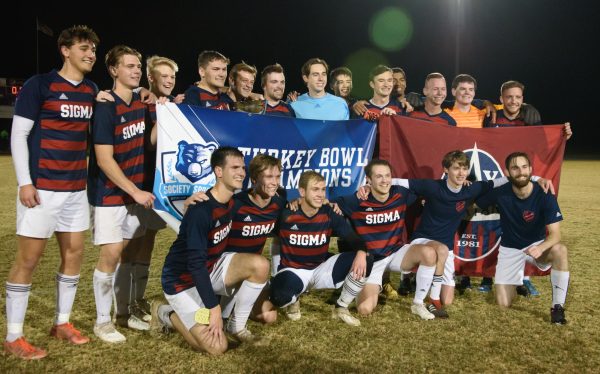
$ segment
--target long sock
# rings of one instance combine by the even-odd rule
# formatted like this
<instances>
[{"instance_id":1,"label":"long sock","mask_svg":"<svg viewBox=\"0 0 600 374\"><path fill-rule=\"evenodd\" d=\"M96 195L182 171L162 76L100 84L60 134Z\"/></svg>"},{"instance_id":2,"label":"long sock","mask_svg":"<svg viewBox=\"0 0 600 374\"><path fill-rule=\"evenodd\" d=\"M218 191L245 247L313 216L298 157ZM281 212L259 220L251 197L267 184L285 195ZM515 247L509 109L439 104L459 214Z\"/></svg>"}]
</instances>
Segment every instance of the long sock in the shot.
<instances>
[{"instance_id":1,"label":"long sock","mask_svg":"<svg viewBox=\"0 0 600 374\"><path fill-rule=\"evenodd\" d=\"M346 277L342 286L342 290L340 296L336 302L336 306L339 307L348 308L349 304L352 303L357 296L363 289L368 278L367 277L363 277L357 281L352 275L352 273L348 273Z\"/></svg>"},{"instance_id":2,"label":"long sock","mask_svg":"<svg viewBox=\"0 0 600 374\"><path fill-rule=\"evenodd\" d=\"M6 304L7 326L7 331L6 342L12 342L23 336L23 325L28 304L28 300L31 288L31 284L18 284L6 282Z\"/></svg>"},{"instance_id":3,"label":"long sock","mask_svg":"<svg viewBox=\"0 0 600 374\"><path fill-rule=\"evenodd\" d=\"M523 280L530 280L530 276L525 276L524 275Z\"/></svg>"},{"instance_id":4,"label":"long sock","mask_svg":"<svg viewBox=\"0 0 600 374\"><path fill-rule=\"evenodd\" d=\"M132 279L133 287L133 300L139 300L143 299L147 285L148 281L149 271L149 264L135 263L133 266Z\"/></svg>"},{"instance_id":5,"label":"long sock","mask_svg":"<svg viewBox=\"0 0 600 374\"><path fill-rule=\"evenodd\" d=\"M237 333L244 329L254 304L256 300L267 283L260 283L262 284L251 282L247 280L241 283L240 288L236 294L236 300L233 313L228 322L227 330L232 333Z\"/></svg>"},{"instance_id":6,"label":"long sock","mask_svg":"<svg viewBox=\"0 0 600 374\"><path fill-rule=\"evenodd\" d=\"M93 277L93 284L95 300L96 304L97 316L96 324L98 325L112 321L110 313L112 303L113 291L113 280L116 273L105 273L95 269Z\"/></svg>"},{"instance_id":7,"label":"long sock","mask_svg":"<svg viewBox=\"0 0 600 374\"><path fill-rule=\"evenodd\" d=\"M270 244L271 262L271 274L273 278L276 274L277 274L279 265L280 265L280 253L281 245L278 239L273 239Z\"/></svg>"},{"instance_id":8,"label":"long sock","mask_svg":"<svg viewBox=\"0 0 600 374\"><path fill-rule=\"evenodd\" d=\"M69 322L71 312L76 293L80 275L68 275L57 273L56 276L56 286L57 300L55 318L54 323L57 325Z\"/></svg>"},{"instance_id":9,"label":"long sock","mask_svg":"<svg viewBox=\"0 0 600 374\"><path fill-rule=\"evenodd\" d=\"M433 279L431 286L430 297L433 300L440 300L441 288L442 287L443 275L438 275L434 274Z\"/></svg>"},{"instance_id":10,"label":"long sock","mask_svg":"<svg viewBox=\"0 0 600 374\"><path fill-rule=\"evenodd\" d=\"M116 314L120 316L129 315L129 306L133 300L132 299L132 275L133 265L130 263L120 263L114 274L114 291L116 307Z\"/></svg>"},{"instance_id":11,"label":"long sock","mask_svg":"<svg viewBox=\"0 0 600 374\"><path fill-rule=\"evenodd\" d=\"M435 265L431 266L419 265L416 275L416 284L415 295L413 301L414 304L423 304L426 296L429 290L432 286L432 282L434 277L435 269ZM439 291L438 293L438 300L439 298Z\"/></svg>"},{"instance_id":12,"label":"long sock","mask_svg":"<svg viewBox=\"0 0 600 374\"><path fill-rule=\"evenodd\" d=\"M565 302L569 283L570 272L566 271L561 271L552 269L551 272L552 296L552 305L559 304L563 307Z\"/></svg>"},{"instance_id":13,"label":"long sock","mask_svg":"<svg viewBox=\"0 0 600 374\"><path fill-rule=\"evenodd\" d=\"M170 321L170 316L174 311L174 309L169 305L161 305L158 309L158 316L159 320L169 327L173 329L173 325L171 319Z\"/></svg>"}]
</instances>

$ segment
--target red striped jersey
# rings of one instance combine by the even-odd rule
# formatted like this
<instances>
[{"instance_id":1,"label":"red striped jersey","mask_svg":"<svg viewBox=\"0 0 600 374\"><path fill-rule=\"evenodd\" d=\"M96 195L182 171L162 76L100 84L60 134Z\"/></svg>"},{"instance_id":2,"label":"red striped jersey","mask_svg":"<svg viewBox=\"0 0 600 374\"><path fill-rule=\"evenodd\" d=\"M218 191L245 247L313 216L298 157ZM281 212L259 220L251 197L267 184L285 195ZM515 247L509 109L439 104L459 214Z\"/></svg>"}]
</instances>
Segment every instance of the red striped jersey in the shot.
<instances>
[{"instance_id":1,"label":"red striped jersey","mask_svg":"<svg viewBox=\"0 0 600 374\"><path fill-rule=\"evenodd\" d=\"M385 108L389 108L395 111L397 115L406 115L405 110L400 102L395 99L390 98L389 103L383 106L379 106L375 104L370 100L365 104L367 110L362 117L368 120L373 121L377 120L381 114L381 111L385 109Z\"/></svg>"},{"instance_id":2,"label":"red striped jersey","mask_svg":"<svg viewBox=\"0 0 600 374\"><path fill-rule=\"evenodd\" d=\"M485 127L504 127L521 126L525 126L527 125L523 119L519 116L511 120L512 119L507 118L503 110L501 109L496 111L496 123L490 123L490 121L486 119L485 123Z\"/></svg>"},{"instance_id":3,"label":"red striped jersey","mask_svg":"<svg viewBox=\"0 0 600 374\"><path fill-rule=\"evenodd\" d=\"M370 194L368 200L360 200L354 194L337 198L336 202L346 217L350 219L357 234L364 240L368 253L374 256L375 261L388 256L395 252L406 243L405 216L407 205L414 201L415 196L411 194L409 190L400 186L392 186L388 199L384 202L380 202Z\"/></svg>"},{"instance_id":4,"label":"red striped jersey","mask_svg":"<svg viewBox=\"0 0 600 374\"><path fill-rule=\"evenodd\" d=\"M146 121L151 122L147 119L148 111L147 106L141 102L139 95L134 92L131 102L127 104L116 94L111 91L111 95L115 98L114 102L97 103L92 133L92 144L113 145L113 157L127 178L141 189L144 181L144 137ZM94 148L90 155L88 183L88 199L90 204L94 206L119 206L129 204L134 202L133 198L114 184L98 166Z\"/></svg>"},{"instance_id":5,"label":"red striped jersey","mask_svg":"<svg viewBox=\"0 0 600 374\"><path fill-rule=\"evenodd\" d=\"M216 201L210 190L206 193L210 200L191 205L187 210L182 220L178 236L170 248L164 263L161 280L164 292L170 295L176 294L189 288L196 287L206 307L211 308L217 305L218 301L213 291L209 275L212 271L215 264L219 259L227 244L228 236L232 226L231 213L233 206L233 199L225 204Z\"/></svg>"},{"instance_id":6,"label":"red striped jersey","mask_svg":"<svg viewBox=\"0 0 600 374\"><path fill-rule=\"evenodd\" d=\"M55 69L49 73L34 76L27 81L20 92L15 105L15 114L34 121L34 125L28 139L30 177L36 189L55 191L80 191L86 189L87 169L87 140L90 122L93 114L93 104L99 88L91 81L86 79L75 85L61 77Z\"/></svg>"},{"instance_id":7,"label":"red striped jersey","mask_svg":"<svg viewBox=\"0 0 600 374\"><path fill-rule=\"evenodd\" d=\"M232 229L228 239L227 252L262 254L264 245L268 236L273 232L280 214L286 203L285 199L279 196L272 197L269 203L263 209L250 200L249 189L236 194L233 199L234 203L232 218Z\"/></svg>"},{"instance_id":8,"label":"red striped jersey","mask_svg":"<svg viewBox=\"0 0 600 374\"><path fill-rule=\"evenodd\" d=\"M278 225L281 242L281 261L280 268L290 267L300 269L314 269L329 258L331 254L328 252L331 235L342 237L350 242L356 242L356 237L350 225L345 221L344 217L335 213L329 205L323 205L313 217L306 216L300 207L295 213L287 208L282 212Z\"/></svg>"},{"instance_id":9,"label":"red striped jersey","mask_svg":"<svg viewBox=\"0 0 600 374\"><path fill-rule=\"evenodd\" d=\"M291 106L283 101L280 100L275 106L271 106L267 101L266 109L266 113L265 114L277 116L291 117L295 117L295 113Z\"/></svg>"},{"instance_id":10,"label":"red striped jersey","mask_svg":"<svg viewBox=\"0 0 600 374\"><path fill-rule=\"evenodd\" d=\"M452 126L456 126L456 121L446 112L442 110L439 114L431 115L424 110L415 110L407 115L412 118L420 119Z\"/></svg>"},{"instance_id":11,"label":"red striped jersey","mask_svg":"<svg viewBox=\"0 0 600 374\"><path fill-rule=\"evenodd\" d=\"M185 97L183 104L193 105L205 108L224 110L230 110L230 106L233 102L231 98L227 94L219 92L215 94L212 93L195 85L191 85L185 92Z\"/></svg>"}]
</instances>

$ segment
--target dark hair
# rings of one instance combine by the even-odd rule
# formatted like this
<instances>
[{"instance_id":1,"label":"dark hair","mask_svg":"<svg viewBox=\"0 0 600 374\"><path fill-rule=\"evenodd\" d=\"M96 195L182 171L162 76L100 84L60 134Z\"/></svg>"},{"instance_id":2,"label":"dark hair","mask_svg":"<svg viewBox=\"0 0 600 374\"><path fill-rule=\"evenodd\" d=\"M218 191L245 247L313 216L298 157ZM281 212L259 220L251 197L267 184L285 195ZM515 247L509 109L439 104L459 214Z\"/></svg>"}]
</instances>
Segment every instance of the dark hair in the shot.
<instances>
[{"instance_id":1,"label":"dark hair","mask_svg":"<svg viewBox=\"0 0 600 374\"><path fill-rule=\"evenodd\" d=\"M277 167L281 172L282 168L282 165L280 160L272 156L265 154L258 154L250 161L249 166L249 170L250 178L253 183L257 181L261 173L268 168Z\"/></svg>"},{"instance_id":2,"label":"dark hair","mask_svg":"<svg viewBox=\"0 0 600 374\"><path fill-rule=\"evenodd\" d=\"M318 58L311 58L303 64L302 69L301 67L301 72L303 76L307 76L310 74L310 70L311 66L316 64L320 64L324 66L327 74L329 71L329 67L325 60Z\"/></svg>"},{"instance_id":3,"label":"dark hair","mask_svg":"<svg viewBox=\"0 0 600 374\"><path fill-rule=\"evenodd\" d=\"M450 168L454 162L457 162L460 166L464 166L469 167L469 163L470 161L467 155L463 152L459 150L453 150L455 151L448 152L444 157L442 161L442 166L445 168Z\"/></svg>"},{"instance_id":4,"label":"dark hair","mask_svg":"<svg viewBox=\"0 0 600 374\"><path fill-rule=\"evenodd\" d=\"M130 47L123 45L117 45L109 50L105 56L105 62L106 66L110 74L110 67L117 66L122 56L127 55L133 55L137 57L141 63L142 55L138 51Z\"/></svg>"},{"instance_id":5,"label":"dark hair","mask_svg":"<svg viewBox=\"0 0 600 374\"><path fill-rule=\"evenodd\" d=\"M393 74L393 70L390 68L384 65L378 65L370 71L369 76L369 81L371 81L373 80L375 76L377 76L386 72L389 72Z\"/></svg>"},{"instance_id":6,"label":"dark hair","mask_svg":"<svg viewBox=\"0 0 600 374\"><path fill-rule=\"evenodd\" d=\"M262 71L261 76L261 87L263 87L266 85L267 79L268 74L275 73L279 73L283 74L284 72L283 68L280 64L276 63L275 64L269 65L265 67Z\"/></svg>"},{"instance_id":7,"label":"dark hair","mask_svg":"<svg viewBox=\"0 0 600 374\"><path fill-rule=\"evenodd\" d=\"M352 80L352 74L351 70L347 67L343 66L342 67L338 67L332 70L329 75L330 87L333 91L336 81L335 83L336 78L340 75L346 75L350 77Z\"/></svg>"},{"instance_id":8,"label":"dark hair","mask_svg":"<svg viewBox=\"0 0 600 374\"><path fill-rule=\"evenodd\" d=\"M521 157L525 158L527 161L529 166L531 166L531 162L527 153L518 151L520 152L514 152L508 155L505 160L505 165L506 169L509 169L514 159Z\"/></svg>"},{"instance_id":9,"label":"dark hair","mask_svg":"<svg viewBox=\"0 0 600 374\"><path fill-rule=\"evenodd\" d=\"M371 173L374 166L386 166L390 168L390 170L392 169L391 165L387 160L374 158L366 165L364 169L366 176L371 177Z\"/></svg>"},{"instance_id":10,"label":"dark hair","mask_svg":"<svg viewBox=\"0 0 600 374\"><path fill-rule=\"evenodd\" d=\"M206 68L210 62L217 60L219 60L223 61L227 64L229 64L230 60L222 54L221 53L216 51L208 50L209 51L204 51L199 54L198 59L198 67Z\"/></svg>"},{"instance_id":11,"label":"dark hair","mask_svg":"<svg viewBox=\"0 0 600 374\"><path fill-rule=\"evenodd\" d=\"M404 70L400 67L393 67L392 70L393 73L401 73L404 77L406 80L406 74Z\"/></svg>"},{"instance_id":12,"label":"dark hair","mask_svg":"<svg viewBox=\"0 0 600 374\"><path fill-rule=\"evenodd\" d=\"M97 46L100 40L97 35L92 29L85 25L75 25L71 27L62 31L61 32L58 38L57 43L59 54L61 51L61 47L65 46L69 48L74 45L78 40L80 42L85 41L89 41L93 43Z\"/></svg>"},{"instance_id":13,"label":"dark hair","mask_svg":"<svg viewBox=\"0 0 600 374\"><path fill-rule=\"evenodd\" d=\"M244 154L235 147L225 146L221 146L212 153L210 161L211 168L214 170L217 167L224 167L226 163L227 156L238 157L244 158Z\"/></svg>"},{"instance_id":14,"label":"dark hair","mask_svg":"<svg viewBox=\"0 0 600 374\"><path fill-rule=\"evenodd\" d=\"M460 83L465 83L465 82L474 84L474 88L476 91L477 87L477 83L475 79L471 75L467 74L458 74L453 80L452 85L452 89L456 89Z\"/></svg>"}]
</instances>

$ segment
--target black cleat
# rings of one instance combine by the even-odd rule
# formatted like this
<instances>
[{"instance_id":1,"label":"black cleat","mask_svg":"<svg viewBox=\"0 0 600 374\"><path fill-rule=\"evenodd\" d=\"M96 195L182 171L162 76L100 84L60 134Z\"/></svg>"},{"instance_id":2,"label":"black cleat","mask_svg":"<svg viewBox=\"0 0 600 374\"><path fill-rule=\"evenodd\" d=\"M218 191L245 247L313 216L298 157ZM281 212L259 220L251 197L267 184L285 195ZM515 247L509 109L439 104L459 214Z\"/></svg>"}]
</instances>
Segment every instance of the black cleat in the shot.
<instances>
[{"instance_id":1,"label":"black cleat","mask_svg":"<svg viewBox=\"0 0 600 374\"><path fill-rule=\"evenodd\" d=\"M401 281L398 290L398 294L402 296L407 296L410 294L411 290L411 278L407 275L405 275Z\"/></svg>"},{"instance_id":2,"label":"black cleat","mask_svg":"<svg viewBox=\"0 0 600 374\"><path fill-rule=\"evenodd\" d=\"M530 293L528 289L525 285L521 285L516 287L516 291L518 295L525 297L529 297L530 295Z\"/></svg>"},{"instance_id":3,"label":"black cleat","mask_svg":"<svg viewBox=\"0 0 600 374\"><path fill-rule=\"evenodd\" d=\"M437 318L441 319L445 319L449 318L449 314L446 312L444 308L442 308L438 309L434 304L430 304L427 306L427 310Z\"/></svg>"},{"instance_id":4,"label":"black cleat","mask_svg":"<svg viewBox=\"0 0 600 374\"><path fill-rule=\"evenodd\" d=\"M564 308L559 304L555 304L553 308L551 308L551 323L556 324L563 325L567 323L567 319L566 321L565 316Z\"/></svg>"}]
</instances>

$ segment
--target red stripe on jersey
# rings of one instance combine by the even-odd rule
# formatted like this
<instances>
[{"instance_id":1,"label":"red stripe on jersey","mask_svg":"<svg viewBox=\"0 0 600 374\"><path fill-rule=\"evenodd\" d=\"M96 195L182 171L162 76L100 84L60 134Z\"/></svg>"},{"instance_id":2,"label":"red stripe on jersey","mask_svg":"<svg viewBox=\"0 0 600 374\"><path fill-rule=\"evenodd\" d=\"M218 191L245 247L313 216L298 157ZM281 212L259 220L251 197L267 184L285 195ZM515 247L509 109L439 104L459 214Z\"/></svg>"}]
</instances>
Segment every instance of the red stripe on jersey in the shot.
<instances>
[{"instance_id":1,"label":"red stripe on jersey","mask_svg":"<svg viewBox=\"0 0 600 374\"><path fill-rule=\"evenodd\" d=\"M312 248L310 247L303 247L289 246L283 243L281 248L282 254L294 255L300 257L306 257L323 255L327 252L329 248L329 244L327 243L321 246Z\"/></svg>"},{"instance_id":2,"label":"red stripe on jersey","mask_svg":"<svg viewBox=\"0 0 600 374\"><path fill-rule=\"evenodd\" d=\"M322 214L322 213L309 218L307 218L303 215L299 214L295 214L291 215L287 218L285 222L288 223L321 223L328 222L330 217L326 214Z\"/></svg>"},{"instance_id":3,"label":"red stripe on jersey","mask_svg":"<svg viewBox=\"0 0 600 374\"><path fill-rule=\"evenodd\" d=\"M133 158L127 160L123 162L119 163L119 167L123 170L133 167L137 165L145 163L144 162L144 153Z\"/></svg>"},{"instance_id":4,"label":"red stripe on jersey","mask_svg":"<svg viewBox=\"0 0 600 374\"><path fill-rule=\"evenodd\" d=\"M383 225L377 225L357 226L356 231L359 235L363 235L377 233L384 233L392 231L399 227L404 227L404 219L393 222L389 224Z\"/></svg>"},{"instance_id":5,"label":"red stripe on jersey","mask_svg":"<svg viewBox=\"0 0 600 374\"><path fill-rule=\"evenodd\" d=\"M40 159L38 166L41 169L67 170L81 170L87 168L87 163L86 159L71 161L58 160L44 159Z\"/></svg>"},{"instance_id":6,"label":"red stripe on jersey","mask_svg":"<svg viewBox=\"0 0 600 374\"><path fill-rule=\"evenodd\" d=\"M93 111L92 106L89 102L81 102L65 100L47 100L42 104L42 109L50 111L61 112L61 105L75 106L79 106L89 108L89 112L90 117Z\"/></svg>"},{"instance_id":7,"label":"red stripe on jersey","mask_svg":"<svg viewBox=\"0 0 600 374\"><path fill-rule=\"evenodd\" d=\"M83 131L88 132L89 122L87 121L83 122L71 121L60 120L48 119L41 119L40 122L41 127L43 130L76 131Z\"/></svg>"},{"instance_id":8,"label":"red stripe on jersey","mask_svg":"<svg viewBox=\"0 0 600 374\"><path fill-rule=\"evenodd\" d=\"M76 92L81 93L94 94L94 91L92 87L84 84L77 86L72 86L71 84L59 82L52 82L49 87L50 91L59 92Z\"/></svg>"},{"instance_id":9,"label":"red stripe on jersey","mask_svg":"<svg viewBox=\"0 0 600 374\"><path fill-rule=\"evenodd\" d=\"M138 137L124 143L114 145L114 153L119 153L117 154L126 153L136 148L141 147L142 147L144 142L144 138L141 136Z\"/></svg>"},{"instance_id":10,"label":"red stripe on jersey","mask_svg":"<svg viewBox=\"0 0 600 374\"><path fill-rule=\"evenodd\" d=\"M140 123L142 123L145 121L141 118L136 118L136 119L121 124L115 127L115 129L114 133L117 137L121 135L123 133L123 129L131 125L136 125Z\"/></svg>"},{"instance_id":11,"label":"red stripe on jersey","mask_svg":"<svg viewBox=\"0 0 600 374\"><path fill-rule=\"evenodd\" d=\"M87 150L87 141L72 141L56 140L42 139L41 141L40 148L44 149L55 150L78 151L83 151Z\"/></svg>"},{"instance_id":12,"label":"red stripe on jersey","mask_svg":"<svg viewBox=\"0 0 600 374\"><path fill-rule=\"evenodd\" d=\"M144 179L144 176L143 171L142 173L138 173L130 176L126 176L131 182L136 183L142 183ZM110 180L108 180L105 184L105 188L110 189L111 189L117 186Z\"/></svg>"},{"instance_id":13,"label":"red stripe on jersey","mask_svg":"<svg viewBox=\"0 0 600 374\"><path fill-rule=\"evenodd\" d=\"M401 236L392 236L394 237L387 238L384 240L369 241L365 243L368 250L379 249L396 245L400 244L404 244L401 238Z\"/></svg>"},{"instance_id":14,"label":"red stripe on jersey","mask_svg":"<svg viewBox=\"0 0 600 374\"><path fill-rule=\"evenodd\" d=\"M219 94L213 94L205 92L200 92L199 96L201 101L218 101L219 97Z\"/></svg>"},{"instance_id":15,"label":"red stripe on jersey","mask_svg":"<svg viewBox=\"0 0 600 374\"><path fill-rule=\"evenodd\" d=\"M107 196L103 197L102 201L102 205L106 206L113 205L124 205L129 204L134 202L133 198L126 194L127 195L115 195Z\"/></svg>"},{"instance_id":16,"label":"red stripe on jersey","mask_svg":"<svg viewBox=\"0 0 600 374\"><path fill-rule=\"evenodd\" d=\"M128 106L123 104L118 104L116 107L116 115L120 115L133 111L143 109L141 110L145 110L145 104L138 100L136 100L130 105L132 106Z\"/></svg>"},{"instance_id":17,"label":"red stripe on jersey","mask_svg":"<svg viewBox=\"0 0 600 374\"><path fill-rule=\"evenodd\" d=\"M228 237L228 246L236 247L241 248L248 248L258 246L260 246L260 248L256 253L261 255L264 244L266 242L267 236L262 237L246 238L240 238Z\"/></svg>"},{"instance_id":18,"label":"red stripe on jersey","mask_svg":"<svg viewBox=\"0 0 600 374\"><path fill-rule=\"evenodd\" d=\"M430 116L426 113L419 111L414 111L410 113L409 112L409 117L414 118L426 120L432 122L440 123L445 125L449 125L449 121L439 115Z\"/></svg>"},{"instance_id":19,"label":"red stripe on jersey","mask_svg":"<svg viewBox=\"0 0 600 374\"><path fill-rule=\"evenodd\" d=\"M86 187L86 179L74 180L60 180L52 179L38 178L35 184L36 188L40 189L57 190L73 191L78 190L84 190Z\"/></svg>"}]
</instances>

